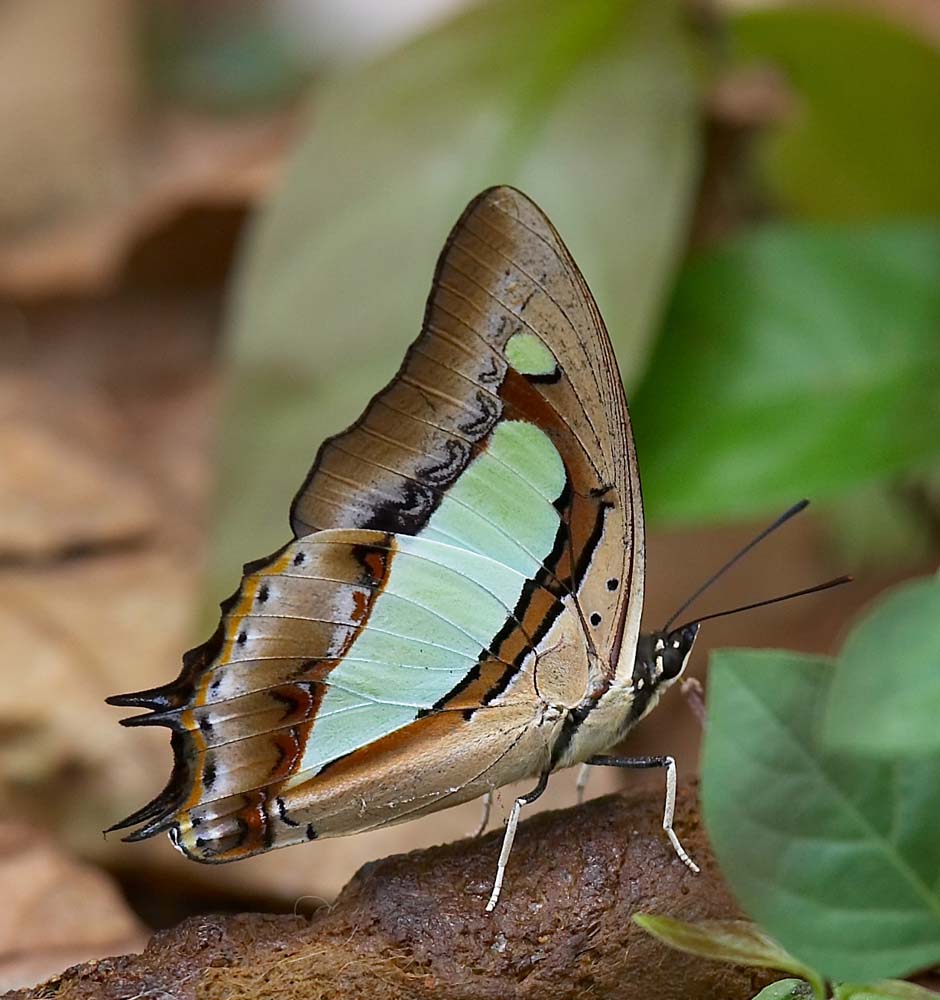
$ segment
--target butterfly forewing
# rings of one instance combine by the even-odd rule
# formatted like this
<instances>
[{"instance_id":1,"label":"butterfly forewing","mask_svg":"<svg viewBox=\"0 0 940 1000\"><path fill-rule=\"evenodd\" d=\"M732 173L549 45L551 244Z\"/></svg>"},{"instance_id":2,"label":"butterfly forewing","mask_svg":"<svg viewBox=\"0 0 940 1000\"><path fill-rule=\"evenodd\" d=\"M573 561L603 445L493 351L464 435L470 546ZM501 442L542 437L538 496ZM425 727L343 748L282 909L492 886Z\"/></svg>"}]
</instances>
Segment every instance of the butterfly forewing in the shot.
<instances>
[{"instance_id":1,"label":"butterfly forewing","mask_svg":"<svg viewBox=\"0 0 940 1000\"><path fill-rule=\"evenodd\" d=\"M514 189L495 187L470 203L441 252L421 333L391 383L372 399L358 423L324 443L290 511L295 540L271 558L250 566L213 639L186 656L182 676L165 688L113 700L157 710L139 721L172 725L177 765L166 792L128 821L145 823L134 838L170 828L178 845L199 860L226 860L305 839L372 828L448 805L550 766L564 721L555 710L598 698L614 679L618 658L632 667L642 601L643 523L632 435L610 342L588 288L550 222L532 202Z\"/></svg>"},{"instance_id":2,"label":"butterfly forewing","mask_svg":"<svg viewBox=\"0 0 940 1000\"><path fill-rule=\"evenodd\" d=\"M565 463L568 565L557 573L569 589L576 583L589 626L591 613L602 617L590 632L599 652L614 647L619 626L625 625L625 649L634 645L642 599L643 524L633 440L615 358L594 300L564 244L542 211L517 190L498 187L483 193L469 205L448 239L438 263L420 337L410 349L396 378L372 400L357 425L323 443L311 473L292 506L292 524L296 535L329 527L370 527L412 534L420 532L476 457L492 446L492 433L502 420L528 421L546 433ZM485 551L502 559L519 528L517 519L491 529ZM560 506L556 497L533 497L534 505ZM464 534L485 532L485 526L464 524ZM503 463L507 482L519 478ZM619 613L629 603L628 619Z\"/></svg>"}]
</instances>

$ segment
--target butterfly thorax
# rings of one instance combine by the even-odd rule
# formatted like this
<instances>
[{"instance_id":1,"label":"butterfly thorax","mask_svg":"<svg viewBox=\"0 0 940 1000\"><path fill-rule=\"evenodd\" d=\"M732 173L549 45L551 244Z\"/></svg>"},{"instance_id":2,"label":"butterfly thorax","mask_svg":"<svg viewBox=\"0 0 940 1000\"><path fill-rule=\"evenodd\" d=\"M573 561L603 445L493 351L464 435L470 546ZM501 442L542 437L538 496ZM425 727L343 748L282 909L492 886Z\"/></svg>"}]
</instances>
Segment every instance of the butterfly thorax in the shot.
<instances>
[{"instance_id":1,"label":"butterfly thorax","mask_svg":"<svg viewBox=\"0 0 940 1000\"><path fill-rule=\"evenodd\" d=\"M638 641L632 674L614 682L596 698L589 697L570 714L568 728L556 755L558 768L566 767L608 750L617 743L657 705L664 692L680 678L686 667L698 630L697 623L668 632L658 631L641 634Z\"/></svg>"}]
</instances>

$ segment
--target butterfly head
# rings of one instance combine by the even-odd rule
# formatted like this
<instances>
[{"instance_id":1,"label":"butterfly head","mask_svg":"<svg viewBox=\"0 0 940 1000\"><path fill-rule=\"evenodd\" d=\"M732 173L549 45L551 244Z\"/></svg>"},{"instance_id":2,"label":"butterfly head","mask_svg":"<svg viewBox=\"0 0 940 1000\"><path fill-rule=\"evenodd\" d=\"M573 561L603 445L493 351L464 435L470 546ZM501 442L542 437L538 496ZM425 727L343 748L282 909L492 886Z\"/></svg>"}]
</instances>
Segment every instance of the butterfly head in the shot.
<instances>
[{"instance_id":1,"label":"butterfly head","mask_svg":"<svg viewBox=\"0 0 940 1000\"><path fill-rule=\"evenodd\" d=\"M681 676L687 666L699 628L699 623L693 622L669 631L657 631L642 635L638 644L634 677L635 684L648 684L652 689L669 686Z\"/></svg>"}]
</instances>

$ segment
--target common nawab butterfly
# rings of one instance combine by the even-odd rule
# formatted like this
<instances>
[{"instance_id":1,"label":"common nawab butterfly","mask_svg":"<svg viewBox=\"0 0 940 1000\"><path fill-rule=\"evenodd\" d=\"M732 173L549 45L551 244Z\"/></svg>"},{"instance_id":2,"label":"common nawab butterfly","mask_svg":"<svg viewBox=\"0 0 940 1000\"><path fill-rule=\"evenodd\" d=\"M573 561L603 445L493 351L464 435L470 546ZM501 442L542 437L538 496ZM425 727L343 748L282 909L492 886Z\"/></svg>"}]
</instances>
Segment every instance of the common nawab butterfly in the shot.
<instances>
[{"instance_id":1,"label":"common nawab butterfly","mask_svg":"<svg viewBox=\"0 0 940 1000\"><path fill-rule=\"evenodd\" d=\"M643 506L633 436L614 352L593 297L554 226L530 199L512 188L497 186L474 198L454 227L439 258L421 330L397 374L350 429L325 441L290 510L293 539L271 556L249 564L211 639L185 655L179 678L159 688L108 699L111 704L153 710L123 724L170 726L175 762L169 783L159 797L111 829L143 824L125 839L133 842L167 831L177 849L198 862L228 862L284 846L387 826L485 795L507 783L531 777L538 783L512 805L488 910L496 904L521 808L543 793L550 773L577 763L666 768L667 792L663 827L681 861L697 871L672 829L677 768L672 757L626 758L602 756L651 711L685 669L700 623L640 635L645 569Z\"/></svg>"}]
</instances>

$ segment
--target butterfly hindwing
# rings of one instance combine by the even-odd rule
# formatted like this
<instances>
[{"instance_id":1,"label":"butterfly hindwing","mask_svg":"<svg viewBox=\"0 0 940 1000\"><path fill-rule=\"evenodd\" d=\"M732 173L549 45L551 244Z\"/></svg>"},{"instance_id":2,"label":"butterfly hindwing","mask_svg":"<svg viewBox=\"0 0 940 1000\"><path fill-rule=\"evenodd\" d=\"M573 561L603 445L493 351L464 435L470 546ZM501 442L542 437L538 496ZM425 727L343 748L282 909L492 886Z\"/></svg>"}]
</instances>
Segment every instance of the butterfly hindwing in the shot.
<instances>
[{"instance_id":1,"label":"butterfly hindwing","mask_svg":"<svg viewBox=\"0 0 940 1000\"><path fill-rule=\"evenodd\" d=\"M643 523L632 438L623 393L607 335L585 282L554 229L538 208L516 190L496 187L474 199L452 232L439 259L421 333L392 382L374 397L357 424L323 444L290 512L295 539L272 557L250 566L213 639L187 655L180 678L164 688L112 700L156 710L130 723L171 725L177 766L164 794L126 822L143 823L133 839L169 829L180 847L199 860L228 860L305 839L371 828L433 810L550 766L563 722L549 708L596 698L614 681L620 659L632 664L642 600Z\"/></svg>"}]
</instances>

